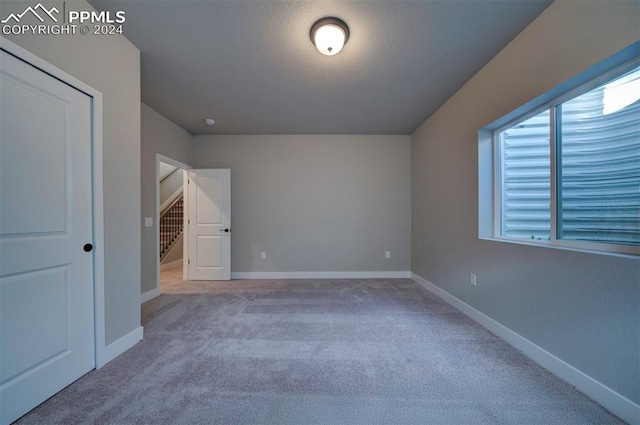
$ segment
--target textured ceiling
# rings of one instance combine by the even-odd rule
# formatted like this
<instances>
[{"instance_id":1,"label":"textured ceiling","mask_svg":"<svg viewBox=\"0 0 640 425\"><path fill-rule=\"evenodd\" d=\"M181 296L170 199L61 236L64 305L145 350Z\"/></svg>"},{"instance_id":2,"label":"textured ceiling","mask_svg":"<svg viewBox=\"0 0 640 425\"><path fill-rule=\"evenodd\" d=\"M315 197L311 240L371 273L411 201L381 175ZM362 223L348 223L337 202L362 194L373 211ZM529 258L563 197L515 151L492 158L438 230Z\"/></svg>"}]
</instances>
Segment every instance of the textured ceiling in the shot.
<instances>
[{"instance_id":1,"label":"textured ceiling","mask_svg":"<svg viewBox=\"0 0 640 425\"><path fill-rule=\"evenodd\" d=\"M144 102L193 134L410 134L541 12L551 1L514 0L370 1L197 1L188 0L142 1L89 0L99 10L126 10L125 36L141 50L142 98ZM337 16L350 26L351 36L341 53L331 57L321 55L309 39L310 26L324 16ZM216 126L208 127L202 121L207 117L215 118Z\"/></svg>"}]
</instances>

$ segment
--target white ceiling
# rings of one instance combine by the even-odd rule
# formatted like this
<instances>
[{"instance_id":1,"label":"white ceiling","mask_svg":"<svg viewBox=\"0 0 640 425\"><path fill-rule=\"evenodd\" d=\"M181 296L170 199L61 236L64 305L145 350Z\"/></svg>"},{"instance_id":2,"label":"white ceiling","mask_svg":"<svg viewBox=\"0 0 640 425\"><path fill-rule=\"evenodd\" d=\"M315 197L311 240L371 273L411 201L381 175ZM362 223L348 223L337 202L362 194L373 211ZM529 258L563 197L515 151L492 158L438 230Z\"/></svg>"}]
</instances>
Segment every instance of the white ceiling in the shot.
<instances>
[{"instance_id":1,"label":"white ceiling","mask_svg":"<svg viewBox=\"0 0 640 425\"><path fill-rule=\"evenodd\" d=\"M550 0L311 1L201 1L185 0L157 1L89 0L99 10L126 10L125 36L141 50L142 101L193 134L410 134L485 64L550 4ZM324 16L337 16L350 26L351 36L343 51L332 57L322 56L309 39L310 26ZM208 127L202 121L207 117L215 118L216 126Z\"/></svg>"}]
</instances>

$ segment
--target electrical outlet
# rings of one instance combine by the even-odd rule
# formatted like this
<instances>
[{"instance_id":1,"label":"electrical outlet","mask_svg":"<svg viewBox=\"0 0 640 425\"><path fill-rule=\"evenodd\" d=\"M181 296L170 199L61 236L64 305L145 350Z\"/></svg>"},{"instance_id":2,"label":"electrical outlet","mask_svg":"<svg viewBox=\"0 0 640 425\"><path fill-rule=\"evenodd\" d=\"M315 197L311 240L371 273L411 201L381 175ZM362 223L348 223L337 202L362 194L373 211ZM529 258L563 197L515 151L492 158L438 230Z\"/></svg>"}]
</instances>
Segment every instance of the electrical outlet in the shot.
<instances>
[{"instance_id":1,"label":"electrical outlet","mask_svg":"<svg viewBox=\"0 0 640 425\"><path fill-rule=\"evenodd\" d=\"M390 251L386 251L385 254L385 258L387 259L391 258L391 253Z\"/></svg>"},{"instance_id":2,"label":"electrical outlet","mask_svg":"<svg viewBox=\"0 0 640 425\"><path fill-rule=\"evenodd\" d=\"M477 286L477 278L476 274L472 273L470 275L470 284L473 286Z\"/></svg>"},{"instance_id":3,"label":"electrical outlet","mask_svg":"<svg viewBox=\"0 0 640 425\"><path fill-rule=\"evenodd\" d=\"M266 253L267 252L263 251L261 253L261 259L266 259Z\"/></svg>"},{"instance_id":4,"label":"electrical outlet","mask_svg":"<svg viewBox=\"0 0 640 425\"><path fill-rule=\"evenodd\" d=\"M153 218L151 217L145 217L145 227L152 227L153 225Z\"/></svg>"}]
</instances>

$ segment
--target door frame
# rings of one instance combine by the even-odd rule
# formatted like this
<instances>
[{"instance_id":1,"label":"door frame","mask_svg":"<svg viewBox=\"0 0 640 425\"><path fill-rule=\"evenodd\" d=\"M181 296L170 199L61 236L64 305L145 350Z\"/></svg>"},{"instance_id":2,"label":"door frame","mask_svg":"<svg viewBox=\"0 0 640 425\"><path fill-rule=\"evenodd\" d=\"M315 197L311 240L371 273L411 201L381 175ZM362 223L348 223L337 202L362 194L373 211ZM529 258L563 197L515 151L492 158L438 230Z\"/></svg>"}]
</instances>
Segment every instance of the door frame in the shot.
<instances>
[{"instance_id":1,"label":"door frame","mask_svg":"<svg viewBox=\"0 0 640 425\"><path fill-rule=\"evenodd\" d=\"M169 164L182 169L184 177L186 171L193 168L188 165L156 152L155 167L155 205L154 230L156 238L155 242L156 258L156 285L153 291L155 296L160 295L160 249L159 245L160 237L160 192L159 169L159 163L162 162ZM185 181L183 176L183 198L185 203L187 199L185 188ZM183 236L183 244L186 244L186 227ZM183 215L183 226L186 221Z\"/></svg>"},{"instance_id":2,"label":"door frame","mask_svg":"<svg viewBox=\"0 0 640 425\"><path fill-rule=\"evenodd\" d=\"M91 170L92 174L92 199L93 237L93 278L94 300L94 323L95 337L94 344L95 350L94 367L98 369L105 365L110 359L106 351L105 291L104 280L105 271L104 260L104 209L103 186L103 97L102 93L69 74L5 38L0 37L0 49L33 66L72 87L88 95L92 100L92 108L91 112L92 126L91 142L92 158Z\"/></svg>"}]
</instances>

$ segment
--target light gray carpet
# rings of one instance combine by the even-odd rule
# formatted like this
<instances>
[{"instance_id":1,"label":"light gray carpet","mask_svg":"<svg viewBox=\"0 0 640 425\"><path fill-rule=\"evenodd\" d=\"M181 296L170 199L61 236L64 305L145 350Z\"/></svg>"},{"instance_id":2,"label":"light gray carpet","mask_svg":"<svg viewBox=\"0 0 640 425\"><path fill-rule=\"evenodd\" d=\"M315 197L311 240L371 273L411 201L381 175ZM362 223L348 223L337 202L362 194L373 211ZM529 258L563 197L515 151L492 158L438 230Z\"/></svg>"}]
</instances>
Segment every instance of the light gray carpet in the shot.
<instances>
[{"instance_id":1,"label":"light gray carpet","mask_svg":"<svg viewBox=\"0 0 640 425\"><path fill-rule=\"evenodd\" d=\"M100 370L88 374L22 418L18 424L366 424L545 424L622 424L620 420L568 384L563 382L408 279L386 280L306 280L209 282L200 284L203 294L175 293L161 296L143 305L144 340Z\"/></svg>"}]
</instances>

